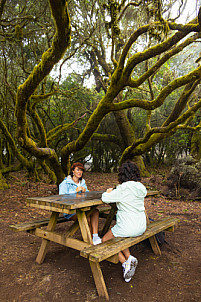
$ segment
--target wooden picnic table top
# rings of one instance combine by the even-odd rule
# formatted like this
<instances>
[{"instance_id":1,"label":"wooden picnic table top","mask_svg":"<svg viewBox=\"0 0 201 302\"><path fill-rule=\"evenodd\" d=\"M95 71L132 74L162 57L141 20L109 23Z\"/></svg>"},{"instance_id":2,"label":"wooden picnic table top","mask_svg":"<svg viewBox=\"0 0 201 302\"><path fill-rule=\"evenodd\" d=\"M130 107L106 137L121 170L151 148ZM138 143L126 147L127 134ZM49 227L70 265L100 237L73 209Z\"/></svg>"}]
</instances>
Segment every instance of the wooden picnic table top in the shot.
<instances>
[{"instance_id":1,"label":"wooden picnic table top","mask_svg":"<svg viewBox=\"0 0 201 302\"><path fill-rule=\"evenodd\" d=\"M88 191L90 192L59 195L53 195L45 197L32 197L27 199L27 203L30 205L39 206L52 207L60 209L74 210L83 208L88 207L104 204L101 199L102 193L105 191ZM148 191L147 193L147 197L150 196L155 195L159 193L158 191Z\"/></svg>"},{"instance_id":2,"label":"wooden picnic table top","mask_svg":"<svg viewBox=\"0 0 201 302\"><path fill-rule=\"evenodd\" d=\"M104 191L90 191L92 192L79 193L60 195L55 195L44 197L36 197L28 198L27 201L28 205L31 201L31 203L39 206L50 206L52 207L62 209L60 208L71 210L76 210L74 209L89 207L102 204L101 196Z\"/></svg>"}]
</instances>

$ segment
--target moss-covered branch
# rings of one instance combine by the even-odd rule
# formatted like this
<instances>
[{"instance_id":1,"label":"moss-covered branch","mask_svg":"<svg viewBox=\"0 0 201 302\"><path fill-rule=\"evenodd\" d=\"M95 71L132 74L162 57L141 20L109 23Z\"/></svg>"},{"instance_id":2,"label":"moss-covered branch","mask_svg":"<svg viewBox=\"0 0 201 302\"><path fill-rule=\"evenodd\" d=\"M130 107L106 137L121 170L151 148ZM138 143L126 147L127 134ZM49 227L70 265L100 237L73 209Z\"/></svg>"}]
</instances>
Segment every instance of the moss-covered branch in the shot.
<instances>
[{"instance_id":1,"label":"moss-covered branch","mask_svg":"<svg viewBox=\"0 0 201 302\"><path fill-rule=\"evenodd\" d=\"M24 156L20 154L14 140L13 139L6 126L2 120L0 118L0 128L2 131L4 135L9 143L10 146L12 150L14 155L26 169L31 170L33 169L33 165L32 161L27 160Z\"/></svg>"},{"instance_id":2,"label":"moss-covered branch","mask_svg":"<svg viewBox=\"0 0 201 302\"><path fill-rule=\"evenodd\" d=\"M175 90L187 84L195 81L199 81L201 78L201 66L198 67L198 68L186 75L176 79L172 81L172 82L162 89L158 96L152 101L137 99L132 99L123 101L120 103L111 104L110 108L112 111L117 110L121 110L133 107L138 107L147 110L153 110L161 106L164 102L168 95L169 95Z\"/></svg>"},{"instance_id":3,"label":"moss-covered branch","mask_svg":"<svg viewBox=\"0 0 201 302\"><path fill-rule=\"evenodd\" d=\"M120 162L124 161L128 158L131 153L135 156L142 154L143 154L147 151L155 144L162 139L171 135L178 129L183 125L179 125L186 122L185 121L191 116L195 114L195 112L201 108L201 99L199 102L195 104L184 113L177 119L173 122L171 122L168 126L164 127L159 127L153 128L149 131L148 131L144 137L140 139L135 142L123 152Z\"/></svg>"},{"instance_id":4,"label":"moss-covered branch","mask_svg":"<svg viewBox=\"0 0 201 302\"><path fill-rule=\"evenodd\" d=\"M82 115L82 116L70 123L67 123L63 125L60 125L50 130L47 134L47 138L48 144L50 143L63 133L72 128L77 124L79 120L86 116L86 113Z\"/></svg>"},{"instance_id":5,"label":"moss-covered branch","mask_svg":"<svg viewBox=\"0 0 201 302\"><path fill-rule=\"evenodd\" d=\"M125 63L125 61L128 55L130 49L132 45L136 42L137 38L148 31L149 27L149 25L144 25L137 29L131 36L128 41L125 45L122 52L121 56L120 56L118 69L122 71Z\"/></svg>"},{"instance_id":6,"label":"moss-covered branch","mask_svg":"<svg viewBox=\"0 0 201 302\"><path fill-rule=\"evenodd\" d=\"M47 147L47 143L46 132L44 125L36 110L36 105L31 106L30 107L28 103L28 110L30 114L31 118L32 116L33 121L35 124L37 126L40 139L40 143L38 144L42 147L46 147L45 148Z\"/></svg>"},{"instance_id":7,"label":"moss-covered branch","mask_svg":"<svg viewBox=\"0 0 201 302\"><path fill-rule=\"evenodd\" d=\"M192 93L199 84L201 80L201 79L197 79L199 80L190 83L186 85L183 92L176 103L171 113L163 124L163 126L166 126L170 124L170 123L174 121L179 117L181 113L185 108L189 100Z\"/></svg>"},{"instance_id":8,"label":"moss-covered branch","mask_svg":"<svg viewBox=\"0 0 201 302\"><path fill-rule=\"evenodd\" d=\"M92 137L92 140L97 140L107 142L107 141L112 142L119 145L120 147L122 144L122 143L118 138L116 135L108 134L104 134L94 133Z\"/></svg>"},{"instance_id":9,"label":"moss-covered branch","mask_svg":"<svg viewBox=\"0 0 201 302\"><path fill-rule=\"evenodd\" d=\"M55 90L48 93L39 95L31 95L31 99L30 103L31 101L31 106L33 106L41 102L42 101L47 100L50 96L54 95L59 91Z\"/></svg>"},{"instance_id":10,"label":"moss-covered branch","mask_svg":"<svg viewBox=\"0 0 201 302\"><path fill-rule=\"evenodd\" d=\"M70 45L71 37L71 28L67 5L67 1L59 0L49 0L50 7L53 19L55 23L55 27L56 31L52 42L52 46L43 54L40 63L36 66L35 66L32 72L25 82L21 85L18 88L16 100L16 107L17 129L17 133L18 139L21 145L30 153L34 155L38 158L47 158L50 162L55 172L56 170L59 182L63 177L63 173L60 166L55 150L50 149L46 148L39 148L36 143L27 136L27 129L28 125L26 117L27 105L29 99L32 95L40 83L50 72L54 66L63 56L66 50Z\"/></svg>"},{"instance_id":11,"label":"moss-covered branch","mask_svg":"<svg viewBox=\"0 0 201 302\"><path fill-rule=\"evenodd\" d=\"M156 64L155 64L150 68L141 76L137 79L134 79L130 78L128 84L131 87L135 88L139 87L142 83L157 72L162 65L175 55L182 51L183 49L192 43L198 38L201 37L201 36L200 32L199 34L196 34L187 39L183 42L179 44L169 51L164 54L157 62Z\"/></svg>"},{"instance_id":12,"label":"moss-covered branch","mask_svg":"<svg viewBox=\"0 0 201 302\"><path fill-rule=\"evenodd\" d=\"M0 172L3 174L1 175L9 174L11 172L16 172L21 170L23 166L23 164L22 163L18 164L16 167L16 165L7 167L0 170Z\"/></svg>"},{"instance_id":13,"label":"moss-covered branch","mask_svg":"<svg viewBox=\"0 0 201 302\"><path fill-rule=\"evenodd\" d=\"M49 0L50 5L52 14L54 18L56 27L56 32L52 43L52 47L47 50L43 55L40 62L34 69L30 75L24 83L18 87L16 102L17 131L18 136L19 140L24 147L28 147L31 140L26 140L26 130L27 126L26 113L26 109L27 103L29 99L36 89L40 83L50 72L55 64L61 59L70 43L70 36L71 32L70 21L67 9L67 2L62 0L58 1L54 0Z\"/></svg>"},{"instance_id":14,"label":"moss-covered branch","mask_svg":"<svg viewBox=\"0 0 201 302\"><path fill-rule=\"evenodd\" d=\"M0 3L0 20L1 20L4 9L5 3L6 5L6 0L1 0Z\"/></svg>"},{"instance_id":15,"label":"moss-covered branch","mask_svg":"<svg viewBox=\"0 0 201 302\"><path fill-rule=\"evenodd\" d=\"M191 32L195 30L194 25L190 26L186 25L187 26L184 31L180 31L176 33L172 36L163 42L154 46L149 48L143 52L139 52L135 54L130 58L128 60L123 72L123 76L125 80L129 79L132 72L136 65L142 62L161 54L170 49L180 41ZM198 32L198 28L196 26L196 28Z\"/></svg>"},{"instance_id":16,"label":"moss-covered branch","mask_svg":"<svg viewBox=\"0 0 201 302\"><path fill-rule=\"evenodd\" d=\"M163 88L155 99L151 101L138 99L134 99L123 101L116 103L115 101L118 95L126 85L136 88L152 75L170 58L184 49L188 45L198 38L198 34L195 35L178 44L182 39L192 32L198 32L200 29L198 24L193 24L193 22L183 26L179 26L176 33L161 43L149 48L143 52L136 53L128 59L125 68L124 66L130 50L132 46L140 36L149 30L149 25L142 26L133 33L124 47L117 66L112 75L110 84L105 95L90 118L84 130L76 141L69 143L63 150L62 161L65 165L68 160L71 153L80 150L91 138L93 134L97 129L101 121L106 114L112 111L116 111L123 110L128 108L137 107L147 110L153 110L161 106L170 94L177 89L185 85L198 81L201 77L201 69L200 67L182 77L173 80L170 84ZM131 79L131 75L136 65L142 62L161 54L165 53L163 57L152 67L139 78L135 81Z\"/></svg>"}]
</instances>

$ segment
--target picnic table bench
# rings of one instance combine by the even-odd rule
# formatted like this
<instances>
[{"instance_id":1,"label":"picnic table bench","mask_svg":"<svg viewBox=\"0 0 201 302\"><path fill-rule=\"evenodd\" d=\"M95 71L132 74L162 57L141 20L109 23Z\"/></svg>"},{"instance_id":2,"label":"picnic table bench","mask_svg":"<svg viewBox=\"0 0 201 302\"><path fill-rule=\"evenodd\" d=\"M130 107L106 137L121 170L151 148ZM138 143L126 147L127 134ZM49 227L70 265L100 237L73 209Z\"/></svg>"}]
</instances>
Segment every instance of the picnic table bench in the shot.
<instances>
[{"instance_id":1,"label":"picnic table bench","mask_svg":"<svg viewBox=\"0 0 201 302\"><path fill-rule=\"evenodd\" d=\"M149 240L153 251L157 256L161 255L161 251L156 239L155 235L162 231L173 231L179 220L175 218L165 218L150 223L147 216L147 229L143 235L136 237L114 238L98 245L93 246L90 230L88 225L87 218L93 211L97 207L99 207L100 217L106 218L106 220L101 235L102 236L107 232L115 216L116 210L116 204L106 205L101 201L101 191L97 192L88 192L83 194L57 195L46 197L35 197L27 199L27 204L36 208L52 211L50 219L42 219L35 221L18 224L10 225L10 229L16 231L26 231L41 238L42 238L42 243L36 259L37 263L41 264L44 260L47 250L48 245L50 241L78 250L81 256L88 259L91 268L98 293L100 297L105 297L108 301L109 297L105 283L100 266L101 261L106 260L114 263L118 263L118 253L122 250L130 247L146 239ZM59 213L72 213L76 211L77 221L73 222L67 230L62 234L54 232L57 223L68 222L63 216L59 217ZM72 237L79 228L81 232L83 241L73 238ZM147 196L158 195L159 191L148 191ZM47 229L43 229L46 225Z\"/></svg>"},{"instance_id":2,"label":"picnic table bench","mask_svg":"<svg viewBox=\"0 0 201 302\"><path fill-rule=\"evenodd\" d=\"M99 296L104 296L109 301L109 297L105 283L99 263L104 260L106 260L115 263L119 263L118 254L119 252L125 249L135 245L147 239L149 239L152 249L155 255L159 256L161 255L161 251L156 239L155 235L162 231L169 231L173 232L179 221L178 219L174 218L167 218L169 217L159 220L148 223L147 229L141 236L135 237L128 237L124 238L120 237L114 238L107 241L96 246L91 246L83 249L80 253L80 255L88 259L90 264L96 286Z\"/></svg>"},{"instance_id":3,"label":"picnic table bench","mask_svg":"<svg viewBox=\"0 0 201 302\"><path fill-rule=\"evenodd\" d=\"M9 226L10 229L16 232L25 231L29 232L34 229L44 227L48 225L50 219L49 218L45 218L43 219L35 220L28 222L21 223L15 224ZM106 212L110 211L111 207L109 206L104 206L99 208L100 217L105 218L107 218L108 214ZM61 223L68 222L68 221L64 216L60 216L57 220L57 224Z\"/></svg>"}]
</instances>

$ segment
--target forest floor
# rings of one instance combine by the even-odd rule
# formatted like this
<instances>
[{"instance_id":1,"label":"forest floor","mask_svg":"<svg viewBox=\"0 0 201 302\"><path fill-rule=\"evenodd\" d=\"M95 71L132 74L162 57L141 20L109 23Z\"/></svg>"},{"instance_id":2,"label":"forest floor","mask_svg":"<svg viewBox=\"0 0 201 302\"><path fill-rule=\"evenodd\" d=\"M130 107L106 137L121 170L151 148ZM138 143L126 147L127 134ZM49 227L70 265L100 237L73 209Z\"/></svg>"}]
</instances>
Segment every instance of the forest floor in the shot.
<instances>
[{"instance_id":1,"label":"forest floor","mask_svg":"<svg viewBox=\"0 0 201 302\"><path fill-rule=\"evenodd\" d=\"M105 300L98 297L88 261L79 255L77 251L52 243L50 245L44 262L41 266L35 262L40 243L40 239L25 232L14 232L9 229L9 225L41 218L49 217L49 212L32 208L26 206L26 197L43 196L57 194L57 187L44 181L36 183L28 181L23 171L11 175L8 179L10 188L0 192L0 269L1 273L0 284L0 302L28 301L27 302L65 301L69 302L73 301L88 302ZM200 235L201 231L200 218L200 202L177 199L170 199L161 193L158 197L146 198L145 203L148 214L151 218L156 219L168 216L180 218L180 223L174 233L166 233L166 242L161 246L162 256L156 257L147 244L141 243L131 248L131 253L137 257L139 262L134 278L128 283L124 282L122 275L122 269L120 264L113 264L106 261L101 262L101 266L111 301L138 301L142 302L163 301L169 302L180 301L186 302L195 301L201 301L201 289L200 285L201 275L201 252ZM85 172L85 179L89 190L103 190L117 183L117 174L97 173ZM163 192L164 186L164 177L161 173L142 180L148 189L157 189ZM65 229L65 224L61 223L57 228ZM100 219L100 229L104 220Z\"/></svg>"}]
</instances>

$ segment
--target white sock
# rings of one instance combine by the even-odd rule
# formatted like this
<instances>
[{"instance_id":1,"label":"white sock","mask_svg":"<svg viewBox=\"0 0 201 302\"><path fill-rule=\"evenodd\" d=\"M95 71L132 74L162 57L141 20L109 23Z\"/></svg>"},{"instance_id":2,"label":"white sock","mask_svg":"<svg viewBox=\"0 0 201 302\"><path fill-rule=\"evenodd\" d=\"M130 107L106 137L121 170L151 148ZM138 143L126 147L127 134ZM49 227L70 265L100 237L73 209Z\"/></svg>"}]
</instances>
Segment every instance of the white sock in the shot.
<instances>
[{"instance_id":1,"label":"white sock","mask_svg":"<svg viewBox=\"0 0 201 302\"><path fill-rule=\"evenodd\" d=\"M134 256L130 255L127 260L128 262L132 262L131 261L136 259Z\"/></svg>"},{"instance_id":2,"label":"white sock","mask_svg":"<svg viewBox=\"0 0 201 302\"><path fill-rule=\"evenodd\" d=\"M131 262L132 258L131 255L130 255L127 260L127 262Z\"/></svg>"},{"instance_id":3,"label":"white sock","mask_svg":"<svg viewBox=\"0 0 201 302\"><path fill-rule=\"evenodd\" d=\"M122 263L122 267L124 268L126 264L127 260L126 261Z\"/></svg>"},{"instance_id":4,"label":"white sock","mask_svg":"<svg viewBox=\"0 0 201 302\"><path fill-rule=\"evenodd\" d=\"M98 237L99 237L97 233L95 234L93 234L93 239L97 238Z\"/></svg>"}]
</instances>

